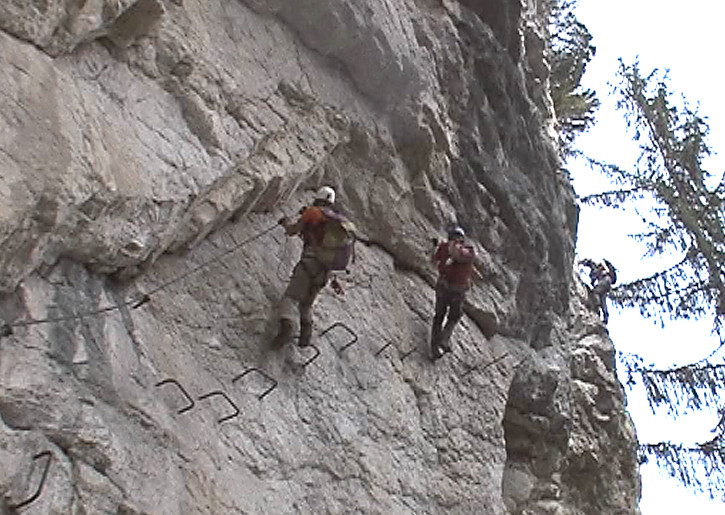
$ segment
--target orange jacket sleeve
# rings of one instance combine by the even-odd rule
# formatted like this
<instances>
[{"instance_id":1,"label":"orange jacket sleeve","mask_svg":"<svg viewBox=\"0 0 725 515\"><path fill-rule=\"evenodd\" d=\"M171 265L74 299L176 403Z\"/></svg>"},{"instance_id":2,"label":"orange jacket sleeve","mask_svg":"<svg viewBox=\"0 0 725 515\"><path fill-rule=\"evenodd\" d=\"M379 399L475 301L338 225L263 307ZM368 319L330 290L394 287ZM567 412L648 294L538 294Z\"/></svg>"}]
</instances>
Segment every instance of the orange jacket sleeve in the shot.
<instances>
[{"instance_id":1,"label":"orange jacket sleeve","mask_svg":"<svg viewBox=\"0 0 725 515\"><path fill-rule=\"evenodd\" d=\"M323 215L322 210L318 207L312 206L314 207L308 207L305 209L300 217L299 222L304 225L317 225L323 222Z\"/></svg>"}]
</instances>

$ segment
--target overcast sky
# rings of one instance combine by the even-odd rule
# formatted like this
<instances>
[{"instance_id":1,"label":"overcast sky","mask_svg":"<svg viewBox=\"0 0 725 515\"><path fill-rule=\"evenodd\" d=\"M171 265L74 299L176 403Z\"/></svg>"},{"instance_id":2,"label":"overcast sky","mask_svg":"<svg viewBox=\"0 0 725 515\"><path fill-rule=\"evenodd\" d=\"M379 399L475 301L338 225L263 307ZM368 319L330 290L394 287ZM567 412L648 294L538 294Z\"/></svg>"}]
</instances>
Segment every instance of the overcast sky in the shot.
<instances>
[{"instance_id":1,"label":"overcast sky","mask_svg":"<svg viewBox=\"0 0 725 515\"><path fill-rule=\"evenodd\" d=\"M668 0L579 0L576 16L591 31L597 52L584 77L584 85L597 91L601 103L597 126L578 139L578 147L590 156L630 169L637 151L628 137L621 113L616 111L608 82L615 81L619 58L629 65L638 59L644 73L654 68L669 69L672 90L683 94L692 105L700 104L701 113L707 116L711 130L709 140L710 146L725 153L725 96L722 79L725 43L725 28L721 11L725 10L725 3L715 0L691 0L687 2ZM709 335L711 322L668 324L666 330L659 329L652 321L642 320L637 311L619 312L615 308L610 317L609 331L617 350L640 354L645 360L663 367L696 361L708 355L717 345ZM641 259L643 252L627 235L636 229L637 217L619 212L588 208L581 212L577 250L579 257L610 258L618 268L618 276L625 281L636 277L652 267ZM642 466L643 492L641 504L642 515L663 515L687 513L699 515L724 515L725 505L720 501L710 501L706 494L695 495L681 487L653 465ZM641 443L669 440L693 443L711 438L709 431L717 422L713 414L686 417L672 423L664 414L653 417L640 390L628 395L628 408L634 420ZM582 194L603 189L606 183L591 171L574 165L571 169L577 193ZM705 168L719 176L725 168L723 156L717 155L705 163Z\"/></svg>"}]
</instances>

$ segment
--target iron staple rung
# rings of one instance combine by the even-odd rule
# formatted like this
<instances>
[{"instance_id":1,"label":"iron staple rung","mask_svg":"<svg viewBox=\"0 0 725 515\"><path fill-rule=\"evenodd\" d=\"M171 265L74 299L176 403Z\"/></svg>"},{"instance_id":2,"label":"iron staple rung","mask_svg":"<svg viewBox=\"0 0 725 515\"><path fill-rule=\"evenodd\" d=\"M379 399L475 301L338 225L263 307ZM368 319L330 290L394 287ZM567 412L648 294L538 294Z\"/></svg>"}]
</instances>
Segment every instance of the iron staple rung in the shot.
<instances>
[{"instance_id":1,"label":"iron staple rung","mask_svg":"<svg viewBox=\"0 0 725 515\"><path fill-rule=\"evenodd\" d=\"M216 422L221 423L231 419L239 415L240 411L236 405L223 391L219 390L215 390L202 395L197 400L203 400L215 396L220 396L224 398L230 406L234 409L234 413L221 418Z\"/></svg>"},{"instance_id":2,"label":"iron staple rung","mask_svg":"<svg viewBox=\"0 0 725 515\"><path fill-rule=\"evenodd\" d=\"M258 399L261 400L278 386L278 382L265 372L260 369L255 367L251 367L232 379L232 384L241 379L247 375L252 372L256 372L261 375L273 384L266 389L263 393L258 396Z\"/></svg>"},{"instance_id":3,"label":"iron staple rung","mask_svg":"<svg viewBox=\"0 0 725 515\"><path fill-rule=\"evenodd\" d=\"M320 349L316 346L313 344L309 344L309 345L299 348L313 348L315 352L315 354L304 362L301 366L304 368L306 367L316 359L318 358L321 353Z\"/></svg>"},{"instance_id":4,"label":"iron staple rung","mask_svg":"<svg viewBox=\"0 0 725 515\"><path fill-rule=\"evenodd\" d=\"M192 409L195 405L193 398L189 394L176 379L172 378L167 378L163 380L156 383L155 386L158 387L162 386L166 384L174 384L182 393L188 402L187 406L177 411L177 414L181 414Z\"/></svg>"},{"instance_id":5,"label":"iron staple rung","mask_svg":"<svg viewBox=\"0 0 725 515\"><path fill-rule=\"evenodd\" d=\"M353 338L338 350L335 351L339 354L343 352L358 341L358 335L350 327L345 324L341 322L335 322L320 333L319 336L321 337L323 336L336 327L341 327L347 331Z\"/></svg>"},{"instance_id":6,"label":"iron staple rung","mask_svg":"<svg viewBox=\"0 0 725 515\"><path fill-rule=\"evenodd\" d=\"M34 456L32 461L33 463L45 456L47 456L47 460L42 474L40 482L34 494L22 502L8 506L12 511L28 505L35 501L40 495L46 481L52 458L52 453L48 450L39 453Z\"/></svg>"}]
</instances>

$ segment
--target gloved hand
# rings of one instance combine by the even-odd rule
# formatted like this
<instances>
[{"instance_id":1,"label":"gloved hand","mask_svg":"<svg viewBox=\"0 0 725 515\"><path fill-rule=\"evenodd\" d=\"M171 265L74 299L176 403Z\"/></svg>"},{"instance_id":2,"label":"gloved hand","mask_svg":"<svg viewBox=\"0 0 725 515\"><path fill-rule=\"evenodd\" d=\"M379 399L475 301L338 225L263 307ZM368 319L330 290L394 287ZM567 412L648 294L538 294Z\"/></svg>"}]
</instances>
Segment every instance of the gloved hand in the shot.
<instances>
[{"instance_id":1,"label":"gloved hand","mask_svg":"<svg viewBox=\"0 0 725 515\"><path fill-rule=\"evenodd\" d=\"M283 226L287 224L288 220L286 216L282 216L278 221L278 224Z\"/></svg>"},{"instance_id":2,"label":"gloved hand","mask_svg":"<svg viewBox=\"0 0 725 515\"><path fill-rule=\"evenodd\" d=\"M439 242L438 238L434 237L432 237L431 240L432 245L435 247L437 247Z\"/></svg>"},{"instance_id":3,"label":"gloved hand","mask_svg":"<svg viewBox=\"0 0 725 515\"><path fill-rule=\"evenodd\" d=\"M334 278L330 283L333 290L336 294L340 295L344 295L345 293L343 289L341 284L338 282L336 278Z\"/></svg>"}]
</instances>

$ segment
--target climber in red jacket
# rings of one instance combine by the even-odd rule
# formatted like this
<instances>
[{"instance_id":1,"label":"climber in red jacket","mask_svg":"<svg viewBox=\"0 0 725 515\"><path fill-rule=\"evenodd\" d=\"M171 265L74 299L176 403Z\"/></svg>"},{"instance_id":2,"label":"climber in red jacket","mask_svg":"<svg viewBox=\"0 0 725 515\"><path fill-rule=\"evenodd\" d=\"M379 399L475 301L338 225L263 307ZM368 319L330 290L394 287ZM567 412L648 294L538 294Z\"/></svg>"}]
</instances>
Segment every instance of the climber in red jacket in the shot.
<instances>
[{"instance_id":1,"label":"climber in red jacket","mask_svg":"<svg viewBox=\"0 0 725 515\"><path fill-rule=\"evenodd\" d=\"M466 292L470 288L471 278L474 270L475 252L474 248L465 242L465 232L461 227L455 226L448 231L448 240L438 244L437 239L433 241L435 246L432 260L437 266L439 275L436 287L436 294L435 311L431 331L431 353L434 360L442 357L444 353L451 351L449 340L456 324L462 316L462 308ZM446 322L443 327L444 318Z\"/></svg>"}]
</instances>

